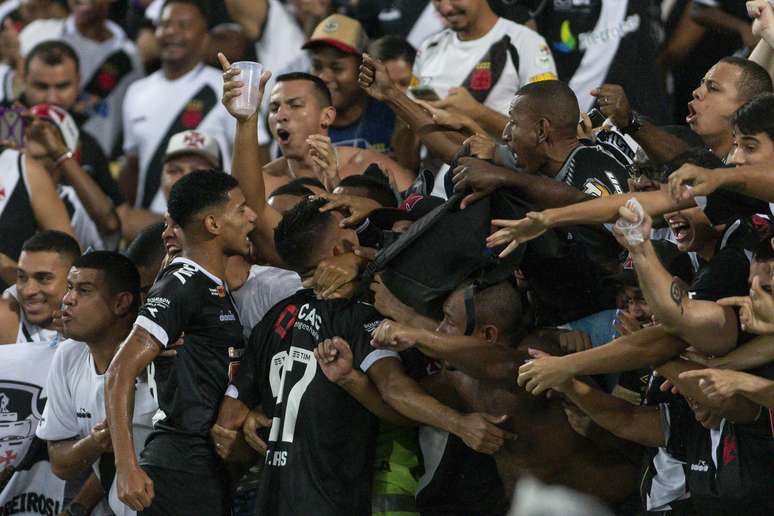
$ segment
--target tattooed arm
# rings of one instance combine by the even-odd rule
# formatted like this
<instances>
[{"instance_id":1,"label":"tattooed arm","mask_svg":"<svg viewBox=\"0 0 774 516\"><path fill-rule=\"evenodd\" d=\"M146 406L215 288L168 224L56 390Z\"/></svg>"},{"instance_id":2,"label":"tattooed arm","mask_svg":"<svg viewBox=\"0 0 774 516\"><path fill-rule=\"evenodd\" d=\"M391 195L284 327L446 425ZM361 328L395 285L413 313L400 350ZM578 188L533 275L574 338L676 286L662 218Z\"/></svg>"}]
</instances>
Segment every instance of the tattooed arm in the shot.
<instances>
[{"instance_id":1,"label":"tattooed arm","mask_svg":"<svg viewBox=\"0 0 774 516\"><path fill-rule=\"evenodd\" d=\"M735 347L737 339L737 321L735 312L730 308L721 306L713 301L690 299L686 285L680 279L672 277L663 267L650 241L646 241L644 244L630 250L643 293L657 321L661 323L668 332L679 337L706 354L718 356L723 355Z\"/></svg>"}]
</instances>

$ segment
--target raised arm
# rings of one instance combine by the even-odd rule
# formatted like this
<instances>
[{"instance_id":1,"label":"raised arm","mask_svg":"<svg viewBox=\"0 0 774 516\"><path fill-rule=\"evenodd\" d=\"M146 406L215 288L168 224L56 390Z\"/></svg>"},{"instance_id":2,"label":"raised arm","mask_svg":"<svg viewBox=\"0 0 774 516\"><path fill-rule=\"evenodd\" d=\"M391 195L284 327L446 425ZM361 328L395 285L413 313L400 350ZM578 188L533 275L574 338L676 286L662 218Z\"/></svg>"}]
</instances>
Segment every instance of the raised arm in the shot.
<instances>
[{"instance_id":1,"label":"raised arm","mask_svg":"<svg viewBox=\"0 0 774 516\"><path fill-rule=\"evenodd\" d=\"M648 122L644 122L638 130L634 131L631 135L647 154L650 159L656 162L665 163L689 149L689 145L679 138ZM602 86L592 91L592 95L598 98L600 110L605 116L610 117L617 128L624 131L630 126L632 117L632 110L627 97L622 87L618 85L604 84Z\"/></svg>"},{"instance_id":2,"label":"raised arm","mask_svg":"<svg viewBox=\"0 0 774 516\"><path fill-rule=\"evenodd\" d=\"M65 205L58 195L54 184L50 177L41 163L26 155L23 156L24 164L23 169L30 197L30 201L38 227L42 230L58 230L75 237Z\"/></svg>"},{"instance_id":3,"label":"raised arm","mask_svg":"<svg viewBox=\"0 0 774 516\"><path fill-rule=\"evenodd\" d=\"M34 142L47 152L55 167L59 167L65 179L75 190L84 207L102 234L109 235L121 230L121 224L112 201L101 189L95 180L83 170L79 163L74 159L72 153L68 153L68 149L57 129L50 123L41 119L33 119L26 131L25 135L29 142Z\"/></svg>"},{"instance_id":4,"label":"raised arm","mask_svg":"<svg viewBox=\"0 0 774 516\"><path fill-rule=\"evenodd\" d=\"M218 56L224 71L224 89L222 102L237 123L235 136L232 174L239 182L249 207L257 214L255 229L251 234L251 239L265 259L273 265L282 265L274 245L273 231L281 219L281 214L266 203L266 194L260 157L257 130L259 112L257 111L251 115L243 115L236 112L232 105L235 99L239 96L243 83L233 78L239 74L238 70L232 68L226 57L221 52ZM258 105L260 105L266 84L272 73L264 70L260 80Z\"/></svg>"},{"instance_id":5,"label":"raised arm","mask_svg":"<svg viewBox=\"0 0 774 516\"><path fill-rule=\"evenodd\" d=\"M161 351L161 344L148 331L136 325L130 334L120 347L106 374L105 389L105 401L110 433L115 451L116 477L119 499L133 510L140 511L150 506L154 496L154 489L152 481L139 466L135 455L132 431L132 421L134 409L134 400L135 380Z\"/></svg>"},{"instance_id":6,"label":"raised arm","mask_svg":"<svg viewBox=\"0 0 774 516\"><path fill-rule=\"evenodd\" d=\"M739 371L760 367L774 361L774 335L765 335L757 337L734 349L730 352L724 355L711 358L701 354L692 352L685 354L689 359L710 368L721 369L727 369Z\"/></svg>"},{"instance_id":7,"label":"raised arm","mask_svg":"<svg viewBox=\"0 0 774 516\"><path fill-rule=\"evenodd\" d=\"M398 117L411 127L414 132L419 135L422 141L428 148L432 154L445 162L449 163L464 141L464 136L458 132L445 130L436 125L431 114L404 94L389 77L382 62L363 53L363 60L360 69L359 81L360 85L371 97L384 102L391 107Z\"/></svg>"},{"instance_id":8,"label":"raised arm","mask_svg":"<svg viewBox=\"0 0 774 516\"><path fill-rule=\"evenodd\" d=\"M736 191L748 196L768 202L774 202L774 175L772 175L771 167L769 163L761 165L747 165L717 170L707 169L690 164L685 164L669 177L669 193L677 201L692 199L697 196L703 196L708 195L718 189L723 188Z\"/></svg>"}]
</instances>

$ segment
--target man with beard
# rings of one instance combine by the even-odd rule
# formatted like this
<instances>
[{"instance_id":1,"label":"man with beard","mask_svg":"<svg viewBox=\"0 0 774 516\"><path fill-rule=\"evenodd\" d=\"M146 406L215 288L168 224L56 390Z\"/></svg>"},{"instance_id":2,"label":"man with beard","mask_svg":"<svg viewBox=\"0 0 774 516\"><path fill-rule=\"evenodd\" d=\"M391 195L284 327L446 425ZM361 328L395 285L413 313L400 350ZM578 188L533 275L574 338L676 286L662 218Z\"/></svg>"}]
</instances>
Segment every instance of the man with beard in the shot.
<instances>
[{"instance_id":1,"label":"man with beard","mask_svg":"<svg viewBox=\"0 0 774 516\"><path fill-rule=\"evenodd\" d=\"M250 249L248 235L255 225L255 213L248 207L235 179L221 171L196 171L180 179L171 190L168 208L170 218L180 227L182 254L172 260L150 291L132 330L108 369L106 384L107 417L116 455L118 497L129 507L144 514L194 514L223 515L228 512L226 477L210 444L209 431L216 417L220 399L236 369L244 348L241 325L225 279L227 258L234 255L248 256ZM135 380L150 363L149 384L162 411L137 463L131 432ZM162 352L175 346L182 335L182 343L173 358L159 357Z\"/></svg>"}]
</instances>

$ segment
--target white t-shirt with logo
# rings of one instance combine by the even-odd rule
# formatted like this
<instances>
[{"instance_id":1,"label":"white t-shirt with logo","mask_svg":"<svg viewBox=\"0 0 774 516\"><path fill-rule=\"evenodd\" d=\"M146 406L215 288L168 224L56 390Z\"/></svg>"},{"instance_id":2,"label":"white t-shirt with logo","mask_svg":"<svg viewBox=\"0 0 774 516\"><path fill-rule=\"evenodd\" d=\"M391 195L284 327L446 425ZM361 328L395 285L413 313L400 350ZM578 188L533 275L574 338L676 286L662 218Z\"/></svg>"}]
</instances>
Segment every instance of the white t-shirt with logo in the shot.
<instances>
[{"instance_id":1,"label":"white t-shirt with logo","mask_svg":"<svg viewBox=\"0 0 774 516\"><path fill-rule=\"evenodd\" d=\"M486 89L494 79L493 75L498 71L492 69L492 62L482 61L494 44L508 37L518 56L518 71L514 65L514 60L509 54L505 60L505 65L498 80L493 84L484 104L490 108L503 114L507 114L509 104L517 90L528 83L548 79L556 79L557 75L555 64L550 50L543 37L529 28L500 17L493 28L484 36L476 40L462 41L453 30L447 29L427 39L418 51L413 71L418 80L423 84L434 88L441 98L446 96L450 88L461 86L469 75L475 70L471 84L471 89L477 86L482 89Z\"/></svg>"},{"instance_id":2,"label":"white t-shirt with logo","mask_svg":"<svg viewBox=\"0 0 774 516\"><path fill-rule=\"evenodd\" d=\"M104 388L105 375L97 374L91 352L85 343L67 339L58 346L49 371L46 387L49 397L36 433L39 438L49 440L82 439L90 434L94 426L106 419ZM133 422L133 435L135 450L138 457L152 428L152 418L158 407L150 392L147 381L137 380L135 387L135 398ZM116 493L116 486L113 482L108 498L111 510L118 516L134 515L135 513L118 500ZM99 476L99 460L93 464L94 472Z\"/></svg>"},{"instance_id":3,"label":"white t-shirt with logo","mask_svg":"<svg viewBox=\"0 0 774 516\"><path fill-rule=\"evenodd\" d=\"M298 273L288 270L267 266L252 265L250 269L248 278L242 287L231 292L237 309L240 321L243 327L243 334L247 340L254 326L258 324L272 307L280 301L290 296L303 287Z\"/></svg>"},{"instance_id":4,"label":"white t-shirt with logo","mask_svg":"<svg viewBox=\"0 0 774 516\"><path fill-rule=\"evenodd\" d=\"M63 508L65 482L54 475L44 452L45 444L35 439L35 433L43 414L47 396L46 378L55 353L55 344L50 342L26 342L0 345L0 472L11 466L18 468L0 494L0 513L10 505L15 509L9 513L23 516L44 514L37 509L40 504L51 509L50 514L58 514ZM33 495L37 502L32 506L27 502ZM19 469L23 461L29 464L29 468Z\"/></svg>"},{"instance_id":5,"label":"white t-shirt with logo","mask_svg":"<svg viewBox=\"0 0 774 516\"><path fill-rule=\"evenodd\" d=\"M235 130L235 121L220 102L222 94L222 74L215 68L201 64L183 76L174 80L168 80L161 70L133 83L127 91L123 106L124 152L139 157L139 178L135 207L149 207L151 203L143 204L150 164L157 149L162 148L162 155L167 145L170 128L182 112L185 124L180 130L194 129L207 134L216 140L221 151L224 170L229 171ZM213 108L205 113L198 102L191 100L206 87L212 89L217 97ZM149 195L158 213L163 213L167 205L161 189L157 189ZM162 173L160 167L157 171L159 179Z\"/></svg>"}]
</instances>

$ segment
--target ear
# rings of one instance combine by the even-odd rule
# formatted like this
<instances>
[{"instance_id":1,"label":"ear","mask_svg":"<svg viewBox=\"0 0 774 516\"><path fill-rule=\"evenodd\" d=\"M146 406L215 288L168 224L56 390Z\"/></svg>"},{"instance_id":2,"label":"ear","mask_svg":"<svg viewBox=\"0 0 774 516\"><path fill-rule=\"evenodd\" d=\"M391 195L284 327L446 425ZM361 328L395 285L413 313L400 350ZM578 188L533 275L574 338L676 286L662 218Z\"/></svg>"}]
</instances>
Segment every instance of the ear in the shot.
<instances>
[{"instance_id":1,"label":"ear","mask_svg":"<svg viewBox=\"0 0 774 516\"><path fill-rule=\"evenodd\" d=\"M537 144L545 143L548 139L550 129L550 124L548 120L542 117L537 124L537 132L536 136Z\"/></svg>"},{"instance_id":2,"label":"ear","mask_svg":"<svg viewBox=\"0 0 774 516\"><path fill-rule=\"evenodd\" d=\"M121 292L114 298L113 307L113 313L120 317L126 316L133 304L134 300L134 296L129 292Z\"/></svg>"},{"instance_id":3,"label":"ear","mask_svg":"<svg viewBox=\"0 0 774 516\"><path fill-rule=\"evenodd\" d=\"M482 329L482 336L487 342L492 343L496 343L498 339L499 335L499 331L496 326L490 325L485 325Z\"/></svg>"},{"instance_id":4,"label":"ear","mask_svg":"<svg viewBox=\"0 0 774 516\"><path fill-rule=\"evenodd\" d=\"M214 214L207 214L203 219L203 224L206 231L212 235L215 236L219 235L221 230L219 222L217 218Z\"/></svg>"},{"instance_id":5,"label":"ear","mask_svg":"<svg viewBox=\"0 0 774 516\"><path fill-rule=\"evenodd\" d=\"M320 117L320 126L324 129L328 129L332 125L335 120L336 116L336 109L332 106L328 106L322 110Z\"/></svg>"}]
</instances>

